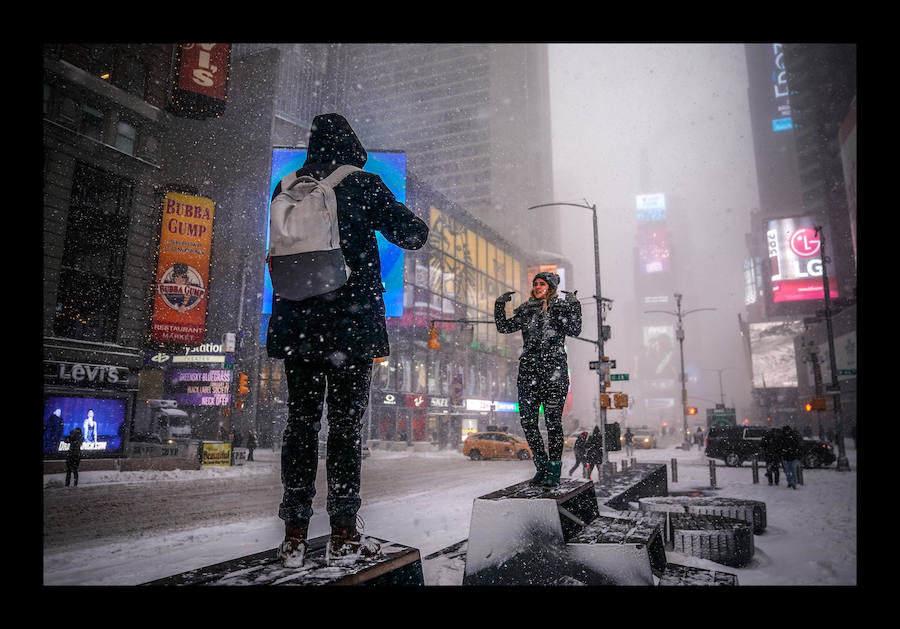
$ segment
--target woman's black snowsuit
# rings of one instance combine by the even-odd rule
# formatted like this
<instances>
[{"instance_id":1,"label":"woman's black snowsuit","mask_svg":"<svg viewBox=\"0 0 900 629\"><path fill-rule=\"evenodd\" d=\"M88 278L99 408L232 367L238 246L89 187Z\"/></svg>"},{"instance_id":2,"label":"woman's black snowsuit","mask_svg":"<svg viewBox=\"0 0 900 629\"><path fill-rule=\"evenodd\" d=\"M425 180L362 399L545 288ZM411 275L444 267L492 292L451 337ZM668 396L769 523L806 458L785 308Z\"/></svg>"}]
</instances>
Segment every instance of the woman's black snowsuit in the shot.
<instances>
[{"instance_id":1,"label":"woman's black snowsuit","mask_svg":"<svg viewBox=\"0 0 900 629\"><path fill-rule=\"evenodd\" d=\"M573 298L565 300L554 298L549 301L546 311L542 310L542 300L531 299L515 309L511 319L505 317L505 301L498 299L495 303L494 319L498 332L506 334L522 331L523 350L520 356L517 383L520 420L526 439L536 458L544 456L544 444L538 428L538 418L541 402L544 406L544 415L548 435L547 456L550 461L561 461L563 446L562 413L569 385L567 358L564 344L566 336L577 336L581 333L582 317L580 302Z\"/></svg>"}]
</instances>

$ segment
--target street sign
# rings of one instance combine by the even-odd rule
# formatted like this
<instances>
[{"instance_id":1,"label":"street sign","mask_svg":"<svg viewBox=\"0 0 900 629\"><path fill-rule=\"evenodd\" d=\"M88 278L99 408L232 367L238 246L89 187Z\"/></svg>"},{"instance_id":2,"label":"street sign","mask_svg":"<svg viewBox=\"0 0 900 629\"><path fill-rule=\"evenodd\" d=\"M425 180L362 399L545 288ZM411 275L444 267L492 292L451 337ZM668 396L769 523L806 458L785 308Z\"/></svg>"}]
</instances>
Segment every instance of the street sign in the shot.
<instances>
[{"instance_id":1,"label":"street sign","mask_svg":"<svg viewBox=\"0 0 900 629\"><path fill-rule=\"evenodd\" d=\"M625 381L629 380L629 374L611 374L610 376L610 380L613 381Z\"/></svg>"},{"instance_id":2,"label":"street sign","mask_svg":"<svg viewBox=\"0 0 900 629\"><path fill-rule=\"evenodd\" d=\"M856 369L838 369L838 374L843 376L848 375L857 375L857 373Z\"/></svg>"},{"instance_id":3,"label":"street sign","mask_svg":"<svg viewBox=\"0 0 900 629\"><path fill-rule=\"evenodd\" d=\"M592 370L603 369L607 370L616 368L616 361L614 360L607 361L605 362L597 360L598 361L589 361L589 368Z\"/></svg>"}]
</instances>

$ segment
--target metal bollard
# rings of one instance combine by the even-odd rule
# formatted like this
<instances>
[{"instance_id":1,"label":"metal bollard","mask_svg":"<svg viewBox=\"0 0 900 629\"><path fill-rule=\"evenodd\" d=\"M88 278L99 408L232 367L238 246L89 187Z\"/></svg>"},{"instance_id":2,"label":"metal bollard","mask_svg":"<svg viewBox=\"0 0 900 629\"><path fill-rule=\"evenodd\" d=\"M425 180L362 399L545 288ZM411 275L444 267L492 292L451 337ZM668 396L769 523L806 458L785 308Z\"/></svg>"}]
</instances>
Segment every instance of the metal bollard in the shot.
<instances>
[{"instance_id":1,"label":"metal bollard","mask_svg":"<svg viewBox=\"0 0 900 629\"><path fill-rule=\"evenodd\" d=\"M672 475L672 481L673 483L678 482L677 463L677 459L672 457L671 461Z\"/></svg>"},{"instance_id":2,"label":"metal bollard","mask_svg":"<svg viewBox=\"0 0 900 629\"><path fill-rule=\"evenodd\" d=\"M628 467L628 461L623 459L620 463L620 470L621 472L625 472Z\"/></svg>"},{"instance_id":3,"label":"metal bollard","mask_svg":"<svg viewBox=\"0 0 900 629\"><path fill-rule=\"evenodd\" d=\"M637 462L637 461L635 457L632 457L630 461L630 466L633 467Z\"/></svg>"},{"instance_id":4,"label":"metal bollard","mask_svg":"<svg viewBox=\"0 0 900 629\"><path fill-rule=\"evenodd\" d=\"M752 480L753 484L759 484L759 463L757 457L753 457L752 462Z\"/></svg>"},{"instance_id":5,"label":"metal bollard","mask_svg":"<svg viewBox=\"0 0 900 629\"><path fill-rule=\"evenodd\" d=\"M799 485L804 485L803 472L803 466L802 461L798 461L797 472L797 481Z\"/></svg>"},{"instance_id":6,"label":"metal bollard","mask_svg":"<svg viewBox=\"0 0 900 629\"><path fill-rule=\"evenodd\" d=\"M709 460L710 476L710 488L716 488L716 464L714 460Z\"/></svg>"},{"instance_id":7,"label":"metal bollard","mask_svg":"<svg viewBox=\"0 0 900 629\"><path fill-rule=\"evenodd\" d=\"M616 467L615 462L610 461L609 463L608 461L608 467L610 475L615 475L616 471Z\"/></svg>"}]
</instances>

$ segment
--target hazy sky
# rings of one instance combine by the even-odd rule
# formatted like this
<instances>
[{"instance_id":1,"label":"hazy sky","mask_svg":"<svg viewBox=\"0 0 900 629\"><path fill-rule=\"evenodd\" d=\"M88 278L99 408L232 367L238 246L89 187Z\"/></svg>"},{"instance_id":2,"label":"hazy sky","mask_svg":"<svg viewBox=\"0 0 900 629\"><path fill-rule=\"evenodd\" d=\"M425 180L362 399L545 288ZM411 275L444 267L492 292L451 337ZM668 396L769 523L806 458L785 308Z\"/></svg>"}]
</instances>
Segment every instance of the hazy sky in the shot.
<instances>
[{"instance_id":1,"label":"hazy sky","mask_svg":"<svg viewBox=\"0 0 900 629\"><path fill-rule=\"evenodd\" d=\"M685 361L699 376L688 385L689 402L703 409L719 399L719 375L711 370L729 368L722 373L727 405L736 404L739 412L749 404L750 376L741 347L737 315L743 312L743 260L746 254L745 235L750 229L750 210L759 206L747 94L747 72L742 44L554 44L549 47L555 200L598 205L603 295L616 300L606 322L614 328L605 353L618 361L617 372L629 373L639 340L625 333L630 324L636 332L635 315L645 309L633 301L633 253L636 225L635 194L665 193L671 204L669 226L673 236L673 261L689 278L666 293L684 293L683 310L705 307L716 308L716 312L697 312L685 318ZM575 286L581 299L594 294L594 260L590 210L562 208L563 253L574 263ZM588 396L582 387L575 388L575 412L592 420L597 378L586 365L597 356L593 346L575 341L569 344L573 382L590 383ZM596 312L592 302L584 305L585 337L596 338ZM675 318L658 314L645 321L649 324L674 323ZM675 310L674 304L658 309Z\"/></svg>"}]
</instances>

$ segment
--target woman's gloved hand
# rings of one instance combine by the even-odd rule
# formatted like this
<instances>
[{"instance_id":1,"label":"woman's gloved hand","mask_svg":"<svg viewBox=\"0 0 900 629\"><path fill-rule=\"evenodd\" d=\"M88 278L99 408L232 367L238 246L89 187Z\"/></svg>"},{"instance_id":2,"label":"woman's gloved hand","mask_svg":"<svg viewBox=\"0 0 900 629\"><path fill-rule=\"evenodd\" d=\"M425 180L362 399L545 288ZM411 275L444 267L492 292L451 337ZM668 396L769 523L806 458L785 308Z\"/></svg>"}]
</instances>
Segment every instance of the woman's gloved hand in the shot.
<instances>
[{"instance_id":1,"label":"woman's gloved hand","mask_svg":"<svg viewBox=\"0 0 900 629\"><path fill-rule=\"evenodd\" d=\"M501 303L505 304L505 303L510 301L512 297L511 296L517 291L507 291L501 295L496 299L496 303Z\"/></svg>"}]
</instances>

